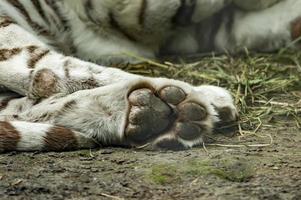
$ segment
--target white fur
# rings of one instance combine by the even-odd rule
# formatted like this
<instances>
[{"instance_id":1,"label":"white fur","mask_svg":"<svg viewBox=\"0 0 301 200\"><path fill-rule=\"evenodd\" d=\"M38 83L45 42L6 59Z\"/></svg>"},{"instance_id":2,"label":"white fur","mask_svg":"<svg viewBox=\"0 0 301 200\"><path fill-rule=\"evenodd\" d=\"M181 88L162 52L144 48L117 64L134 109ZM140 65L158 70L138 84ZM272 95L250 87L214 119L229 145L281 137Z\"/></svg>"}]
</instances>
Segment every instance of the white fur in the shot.
<instances>
[{"instance_id":1,"label":"white fur","mask_svg":"<svg viewBox=\"0 0 301 200\"><path fill-rule=\"evenodd\" d=\"M201 96L206 96L208 101L218 108L226 108L224 107L231 108L229 109L233 112L230 114L229 115L229 119L234 119L238 114L236 108L235 108L233 99L231 94L226 89L219 87L207 85L203 85L195 88L196 90L200 95Z\"/></svg>"},{"instance_id":2,"label":"white fur","mask_svg":"<svg viewBox=\"0 0 301 200\"><path fill-rule=\"evenodd\" d=\"M20 122L16 121L12 121L11 123L14 128L20 133L21 137L16 150L21 151L29 151L27 150L34 151L39 151L43 149L44 145L44 139L48 130L50 129L51 125L35 123Z\"/></svg>"},{"instance_id":3,"label":"white fur","mask_svg":"<svg viewBox=\"0 0 301 200\"><path fill-rule=\"evenodd\" d=\"M237 6L238 6L244 9L249 10L259 10L264 9L271 6L276 3L283 0L255 0L257 1L251 0L233 0Z\"/></svg>"},{"instance_id":4,"label":"white fur","mask_svg":"<svg viewBox=\"0 0 301 200\"><path fill-rule=\"evenodd\" d=\"M226 4L227 6L227 2L231 2L227 0L198 0L197 3L196 9L193 16L193 20L195 23L199 22L204 19L211 16L222 9Z\"/></svg>"},{"instance_id":5,"label":"white fur","mask_svg":"<svg viewBox=\"0 0 301 200\"><path fill-rule=\"evenodd\" d=\"M225 25L222 26L217 35L215 42L218 50L221 51L227 50L231 52L235 52L247 49L266 52L273 51L286 47L292 43L291 32L291 25L294 20L300 16L301 5L301 1L297 0L284 0L271 7L260 11L246 12L237 12L234 19L235 21L233 26L232 35L228 35Z\"/></svg>"}]
</instances>

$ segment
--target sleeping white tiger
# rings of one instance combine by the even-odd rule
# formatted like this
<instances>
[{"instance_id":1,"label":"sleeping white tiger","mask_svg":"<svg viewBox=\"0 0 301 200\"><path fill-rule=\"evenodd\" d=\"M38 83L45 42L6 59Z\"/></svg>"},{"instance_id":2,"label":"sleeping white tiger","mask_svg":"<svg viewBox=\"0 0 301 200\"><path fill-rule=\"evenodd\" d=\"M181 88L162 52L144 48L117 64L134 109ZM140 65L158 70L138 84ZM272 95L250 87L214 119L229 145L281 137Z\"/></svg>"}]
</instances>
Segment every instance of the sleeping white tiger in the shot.
<instances>
[{"instance_id":1,"label":"sleeping white tiger","mask_svg":"<svg viewBox=\"0 0 301 200\"><path fill-rule=\"evenodd\" d=\"M181 54L205 51L229 51L234 53L243 49L271 51L284 47L300 36L300 21L296 20L301 14L301 2L297 0L274 0L266 1L256 0L257 6L248 1L211 0L70 0L1 0L0 5L0 83L1 87L0 108L0 151L61 151L112 145L131 147L143 147L149 149L185 149L202 144L206 135L210 134L221 125L237 121L237 112L230 94L224 89L213 86L193 86L183 82L164 78L151 78L130 74L117 69L101 66L97 64L111 64L123 62L137 62L123 54L127 52L141 56L151 58L167 53Z\"/></svg>"}]
</instances>

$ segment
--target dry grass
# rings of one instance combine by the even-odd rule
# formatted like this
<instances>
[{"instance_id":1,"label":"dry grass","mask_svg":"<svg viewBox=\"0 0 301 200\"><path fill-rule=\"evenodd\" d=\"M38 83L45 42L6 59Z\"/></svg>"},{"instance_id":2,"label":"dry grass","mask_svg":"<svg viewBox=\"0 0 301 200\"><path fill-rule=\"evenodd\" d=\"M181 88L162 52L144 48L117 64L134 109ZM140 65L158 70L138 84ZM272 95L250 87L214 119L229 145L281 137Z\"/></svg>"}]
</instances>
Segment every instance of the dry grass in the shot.
<instances>
[{"instance_id":1,"label":"dry grass","mask_svg":"<svg viewBox=\"0 0 301 200\"><path fill-rule=\"evenodd\" d=\"M151 61L138 57L143 63L135 65L129 65L121 67L130 72L150 76L160 76L183 80L195 85L206 84L211 84L221 86L227 88L232 92L240 114L240 132L242 135L249 134L256 134L262 127L277 126L281 127L284 123L301 128L301 52L289 52L284 50L276 54L251 54L247 52L243 54L235 56L225 55L217 56L213 55L199 55L175 61L166 62L168 61L159 62Z\"/></svg>"}]
</instances>

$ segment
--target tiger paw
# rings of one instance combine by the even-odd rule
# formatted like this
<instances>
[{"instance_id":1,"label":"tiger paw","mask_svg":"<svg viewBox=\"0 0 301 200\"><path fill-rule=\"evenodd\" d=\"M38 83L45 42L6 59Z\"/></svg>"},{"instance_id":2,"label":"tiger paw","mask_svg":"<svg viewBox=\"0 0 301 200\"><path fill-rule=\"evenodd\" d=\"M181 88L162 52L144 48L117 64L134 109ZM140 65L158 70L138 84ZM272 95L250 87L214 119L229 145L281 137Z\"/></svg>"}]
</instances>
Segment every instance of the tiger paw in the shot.
<instances>
[{"instance_id":1,"label":"tiger paw","mask_svg":"<svg viewBox=\"0 0 301 200\"><path fill-rule=\"evenodd\" d=\"M124 133L126 140L133 146L141 146L146 145L146 148L151 149L159 149L180 150L189 148L201 144L206 136L211 134L216 126L220 122L216 108L211 103L212 97L208 98L200 92L194 90L189 90L185 87L171 85L164 86L159 89L149 88L141 88L133 91L128 95L129 107L129 112L126 127ZM228 115L225 111L223 114Z\"/></svg>"}]
</instances>

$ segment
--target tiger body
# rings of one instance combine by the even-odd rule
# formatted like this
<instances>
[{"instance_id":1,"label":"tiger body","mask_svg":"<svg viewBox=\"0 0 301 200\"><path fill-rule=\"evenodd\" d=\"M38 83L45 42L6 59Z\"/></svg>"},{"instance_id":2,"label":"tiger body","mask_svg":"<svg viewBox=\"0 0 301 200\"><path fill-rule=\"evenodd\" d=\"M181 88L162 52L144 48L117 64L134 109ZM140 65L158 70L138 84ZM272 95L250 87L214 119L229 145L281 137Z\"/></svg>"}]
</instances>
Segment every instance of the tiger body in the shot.
<instances>
[{"instance_id":1,"label":"tiger body","mask_svg":"<svg viewBox=\"0 0 301 200\"><path fill-rule=\"evenodd\" d=\"M0 1L1 12L7 15L29 32L51 48L64 54L78 57L85 60L107 65L122 62L133 62L133 59L123 54L129 53L149 58L154 58L162 53L185 54L214 51L222 52L226 51L235 53L245 48L256 51L274 51L291 44L292 36L290 25L294 19L299 18L300 3L295 0L273 0L263 1L259 0L253 1L236 1L236 5L227 0L194 0L190 1L172 0L161 2L154 0L129 1L125 0L112 1L106 0L97 1L89 0L62 0L58 1L48 0L35 0L31 1L25 0ZM246 11L249 6L254 10Z\"/></svg>"},{"instance_id":2,"label":"tiger body","mask_svg":"<svg viewBox=\"0 0 301 200\"><path fill-rule=\"evenodd\" d=\"M90 148L100 145L139 146L152 149L186 149L203 143L205 136L211 134L215 128L221 124L236 121L237 113L230 94L222 88L211 86L201 86L195 87L183 82L164 78L151 78L127 73L120 70L98 65L102 65L124 62L137 62L126 53L152 58L165 53L182 54L206 51L225 51L236 52L247 48L251 50L273 51L291 44L299 35L299 23L294 21L301 15L301 2L297 0L282 0L258 1L260 6L247 11L250 0L243 3L221 0L168 0L164 1L150 0L82 0L62 0L58 1L48 0L5 0L0 2L0 83L1 87L0 136L0 151L35 151L52 150L57 151Z\"/></svg>"}]
</instances>

